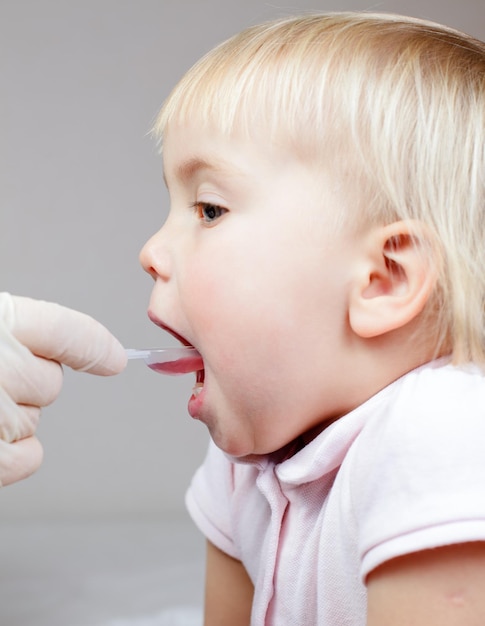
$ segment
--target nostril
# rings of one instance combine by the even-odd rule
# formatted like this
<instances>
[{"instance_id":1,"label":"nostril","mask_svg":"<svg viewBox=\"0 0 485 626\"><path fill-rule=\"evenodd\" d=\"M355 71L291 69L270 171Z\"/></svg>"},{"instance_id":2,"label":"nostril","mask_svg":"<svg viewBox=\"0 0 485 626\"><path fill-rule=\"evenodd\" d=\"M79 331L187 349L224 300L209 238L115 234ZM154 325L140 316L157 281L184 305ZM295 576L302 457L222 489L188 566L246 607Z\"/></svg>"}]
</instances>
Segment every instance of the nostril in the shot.
<instances>
[{"instance_id":1,"label":"nostril","mask_svg":"<svg viewBox=\"0 0 485 626\"><path fill-rule=\"evenodd\" d=\"M154 267L152 266L145 266L143 263L142 265L145 272L147 272L155 281L157 278L157 273Z\"/></svg>"},{"instance_id":2,"label":"nostril","mask_svg":"<svg viewBox=\"0 0 485 626\"><path fill-rule=\"evenodd\" d=\"M157 275L153 268L149 268L147 271L147 273L149 273L152 279L155 281L157 280Z\"/></svg>"}]
</instances>

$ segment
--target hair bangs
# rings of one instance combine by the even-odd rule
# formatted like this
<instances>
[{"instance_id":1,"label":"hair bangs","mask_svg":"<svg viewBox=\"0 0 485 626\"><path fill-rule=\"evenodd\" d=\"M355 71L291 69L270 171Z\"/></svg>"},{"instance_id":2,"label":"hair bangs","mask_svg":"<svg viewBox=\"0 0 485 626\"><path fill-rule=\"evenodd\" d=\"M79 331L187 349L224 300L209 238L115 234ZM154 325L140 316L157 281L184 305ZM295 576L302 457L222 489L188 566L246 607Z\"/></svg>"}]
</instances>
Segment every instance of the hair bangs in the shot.
<instances>
[{"instance_id":1,"label":"hair bangs","mask_svg":"<svg viewBox=\"0 0 485 626\"><path fill-rule=\"evenodd\" d=\"M161 142L166 128L172 122L179 123L196 122L208 126L216 126L218 131L227 134L238 132L248 136L263 129L272 137L283 135L301 145L306 140L312 140L325 129L324 116L332 108L326 104L327 73L331 65L332 55L331 51L322 59L322 40L330 36L321 26L322 16L311 16L295 20L294 18L252 27L221 44L206 55L188 71L166 100L154 126L154 134ZM313 21L316 28L309 28Z\"/></svg>"}]
</instances>

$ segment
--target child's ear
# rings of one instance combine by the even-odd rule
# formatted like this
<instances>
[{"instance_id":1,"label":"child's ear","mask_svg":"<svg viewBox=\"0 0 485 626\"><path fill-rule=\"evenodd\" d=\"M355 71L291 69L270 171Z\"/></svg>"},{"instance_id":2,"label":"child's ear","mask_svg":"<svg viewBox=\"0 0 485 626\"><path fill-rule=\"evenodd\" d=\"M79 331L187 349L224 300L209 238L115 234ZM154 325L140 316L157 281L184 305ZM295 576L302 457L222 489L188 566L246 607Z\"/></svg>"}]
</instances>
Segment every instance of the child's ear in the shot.
<instances>
[{"instance_id":1,"label":"child's ear","mask_svg":"<svg viewBox=\"0 0 485 626\"><path fill-rule=\"evenodd\" d=\"M439 256L434 237L427 227L411 219L374 228L369 236L368 245L359 263L349 305L349 319L352 330L361 337L366 338L375 337L404 326L416 317L423 310L435 287L439 266Z\"/></svg>"}]
</instances>

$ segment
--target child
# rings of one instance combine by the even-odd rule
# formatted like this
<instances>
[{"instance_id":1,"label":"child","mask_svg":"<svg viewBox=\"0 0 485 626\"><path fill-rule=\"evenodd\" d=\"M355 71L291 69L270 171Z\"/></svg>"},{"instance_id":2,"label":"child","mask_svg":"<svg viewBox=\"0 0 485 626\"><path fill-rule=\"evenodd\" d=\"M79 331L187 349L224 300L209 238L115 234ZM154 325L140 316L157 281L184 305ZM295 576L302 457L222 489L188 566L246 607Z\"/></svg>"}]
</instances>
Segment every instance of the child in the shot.
<instances>
[{"instance_id":1,"label":"child","mask_svg":"<svg viewBox=\"0 0 485 626\"><path fill-rule=\"evenodd\" d=\"M293 18L251 28L213 50L187 73L167 100L155 126L163 145L165 176L171 199L170 217L141 252L142 263L155 279L149 313L154 322L200 351L204 362L189 402L189 413L208 427L213 443L186 497L189 511L207 539L206 625L339 626L343 625L485 625L485 253L485 45L465 35L431 23L389 15L343 13Z\"/></svg>"}]
</instances>

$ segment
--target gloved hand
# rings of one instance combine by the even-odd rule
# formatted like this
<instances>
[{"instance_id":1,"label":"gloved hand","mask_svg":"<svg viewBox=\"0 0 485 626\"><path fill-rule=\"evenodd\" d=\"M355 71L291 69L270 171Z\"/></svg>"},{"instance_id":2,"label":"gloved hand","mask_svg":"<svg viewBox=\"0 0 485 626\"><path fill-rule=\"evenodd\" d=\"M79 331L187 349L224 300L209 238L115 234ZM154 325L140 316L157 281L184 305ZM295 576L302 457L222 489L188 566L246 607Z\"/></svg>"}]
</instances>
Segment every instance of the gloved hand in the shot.
<instances>
[{"instance_id":1,"label":"gloved hand","mask_svg":"<svg viewBox=\"0 0 485 626\"><path fill-rule=\"evenodd\" d=\"M28 476L36 470L42 461L42 447L34 435L39 418L41 408L53 402L61 390L63 378L61 364L65 364L74 369L100 375L111 375L121 372L126 364L126 356L121 344L99 323L89 316L53 303L0 293L0 486L9 484Z\"/></svg>"}]
</instances>

